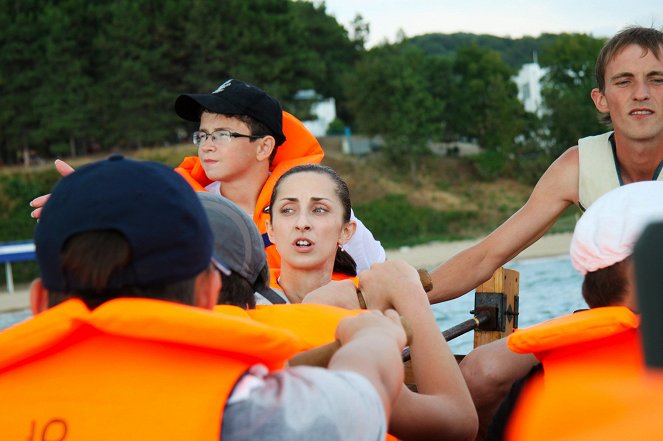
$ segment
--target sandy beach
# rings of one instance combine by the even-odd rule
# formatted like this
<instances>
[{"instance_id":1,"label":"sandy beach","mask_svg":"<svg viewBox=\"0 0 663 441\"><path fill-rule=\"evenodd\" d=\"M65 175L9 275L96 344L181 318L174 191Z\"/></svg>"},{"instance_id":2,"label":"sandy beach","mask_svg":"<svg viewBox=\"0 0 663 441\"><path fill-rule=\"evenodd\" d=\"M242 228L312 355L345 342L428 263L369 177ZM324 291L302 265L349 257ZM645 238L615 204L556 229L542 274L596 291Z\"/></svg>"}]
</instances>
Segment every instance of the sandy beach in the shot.
<instances>
[{"instance_id":1,"label":"sandy beach","mask_svg":"<svg viewBox=\"0 0 663 441\"><path fill-rule=\"evenodd\" d=\"M437 242L411 247L405 247L395 250L387 250L387 259L401 259L418 268L424 268L431 269L446 261L459 252L476 243L479 240L465 240L467 241L444 242ZM519 255L513 260L562 255L568 254L572 233L567 233L545 235L538 241ZM14 294L9 294L4 286L0 290L0 312L13 311L27 308L29 304L28 286L16 286Z\"/></svg>"},{"instance_id":2,"label":"sandy beach","mask_svg":"<svg viewBox=\"0 0 663 441\"><path fill-rule=\"evenodd\" d=\"M403 247L397 250L387 250L387 259L402 259L414 266L418 268L423 268L432 269L445 262L459 252L477 243L479 240L465 240L467 241L443 242L435 242L418 246L410 247ZM517 256L514 260L525 259L539 257L548 257L568 254L572 233L547 234Z\"/></svg>"}]
</instances>

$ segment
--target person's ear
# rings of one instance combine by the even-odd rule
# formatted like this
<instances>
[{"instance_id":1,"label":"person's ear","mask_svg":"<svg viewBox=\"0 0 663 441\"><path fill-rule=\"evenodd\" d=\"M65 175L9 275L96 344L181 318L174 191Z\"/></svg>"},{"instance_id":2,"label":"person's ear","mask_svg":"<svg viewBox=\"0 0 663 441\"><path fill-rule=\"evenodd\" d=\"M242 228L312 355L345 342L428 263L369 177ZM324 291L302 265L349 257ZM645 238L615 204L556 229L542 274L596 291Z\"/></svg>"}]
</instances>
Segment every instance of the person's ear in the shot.
<instances>
[{"instance_id":1,"label":"person's ear","mask_svg":"<svg viewBox=\"0 0 663 441\"><path fill-rule=\"evenodd\" d=\"M342 245L350 241L356 231L357 225L355 221L352 220L346 223L345 223L341 231L339 239L339 245Z\"/></svg>"},{"instance_id":2,"label":"person's ear","mask_svg":"<svg viewBox=\"0 0 663 441\"><path fill-rule=\"evenodd\" d=\"M256 141L257 146L256 155L256 159L259 161L268 160L276 146L276 142L274 137L268 135Z\"/></svg>"},{"instance_id":3,"label":"person's ear","mask_svg":"<svg viewBox=\"0 0 663 441\"><path fill-rule=\"evenodd\" d=\"M266 226L266 231L268 235L268 237L271 243L275 243L274 238L274 233L272 225L271 220L266 220L265 224ZM270 209L271 211L271 206Z\"/></svg>"},{"instance_id":4,"label":"person's ear","mask_svg":"<svg viewBox=\"0 0 663 441\"><path fill-rule=\"evenodd\" d=\"M208 310L212 310L217 303L222 285L221 277L219 271L212 267L197 276L195 282L195 287L194 300L195 306Z\"/></svg>"},{"instance_id":5,"label":"person's ear","mask_svg":"<svg viewBox=\"0 0 663 441\"><path fill-rule=\"evenodd\" d=\"M602 113L609 113L609 108L606 97L598 88L594 88L591 92L591 97L598 111Z\"/></svg>"},{"instance_id":6,"label":"person's ear","mask_svg":"<svg viewBox=\"0 0 663 441\"><path fill-rule=\"evenodd\" d=\"M49 299L49 294L47 289L43 285L41 278L36 278L31 284L29 289L30 295L30 305L33 315L36 315L48 309Z\"/></svg>"}]
</instances>

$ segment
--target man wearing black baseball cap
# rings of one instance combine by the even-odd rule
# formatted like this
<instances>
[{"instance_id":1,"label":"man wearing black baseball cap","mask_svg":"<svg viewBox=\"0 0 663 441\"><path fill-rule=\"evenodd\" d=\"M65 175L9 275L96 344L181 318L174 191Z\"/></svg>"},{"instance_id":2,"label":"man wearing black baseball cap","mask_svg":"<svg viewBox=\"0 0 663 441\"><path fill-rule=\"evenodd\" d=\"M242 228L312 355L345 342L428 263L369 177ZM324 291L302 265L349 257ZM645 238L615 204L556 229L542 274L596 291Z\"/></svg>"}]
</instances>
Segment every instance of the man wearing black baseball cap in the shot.
<instances>
[{"instance_id":1,"label":"man wearing black baseball cap","mask_svg":"<svg viewBox=\"0 0 663 441\"><path fill-rule=\"evenodd\" d=\"M274 184L283 173L297 165L309 163L320 163L324 155L319 143L300 121L282 109L278 101L259 88L235 79L228 79L210 94L185 94L178 97L175 103L175 112L184 120L200 123L199 128L193 135L193 141L198 147L198 157L188 157L175 169L188 180L194 188L219 194L236 203L247 213L252 216L263 238L270 268L280 268L280 257L266 234L270 198ZM357 222L357 231L350 242L343 247L357 262L357 271L369 268L371 264L384 261L386 256L383 248L364 225L352 215Z\"/></svg>"},{"instance_id":2,"label":"man wearing black baseball cap","mask_svg":"<svg viewBox=\"0 0 663 441\"><path fill-rule=\"evenodd\" d=\"M329 370L309 367L283 368L284 363L302 347L293 334L246 318L239 313L206 311L214 306L220 285L217 271L230 272L220 253L214 250L212 234L205 212L191 187L169 167L157 163L136 161L116 156L84 166L59 181L44 208L34 237L41 276L31 286L32 306L36 316L0 333L0 387L5 405L0 413L0 431L5 439L32 439L34 434L41 434L40 439L84 439L107 440L130 439L198 440L239 439L384 439L389 413L404 378L400 354L406 339L396 312L369 313L341 322L336 336L343 345L330 362Z\"/></svg>"}]
</instances>

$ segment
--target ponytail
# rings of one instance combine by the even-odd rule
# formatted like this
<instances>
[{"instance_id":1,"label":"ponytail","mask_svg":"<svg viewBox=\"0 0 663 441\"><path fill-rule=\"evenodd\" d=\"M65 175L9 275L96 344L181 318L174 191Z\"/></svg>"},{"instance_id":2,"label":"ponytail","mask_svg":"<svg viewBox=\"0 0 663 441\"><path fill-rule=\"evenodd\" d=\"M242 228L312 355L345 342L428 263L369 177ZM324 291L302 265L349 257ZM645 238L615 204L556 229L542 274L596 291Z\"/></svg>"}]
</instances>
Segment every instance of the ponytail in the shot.
<instances>
[{"instance_id":1,"label":"ponytail","mask_svg":"<svg viewBox=\"0 0 663 441\"><path fill-rule=\"evenodd\" d=\"M342 247L338 245L335 257L333 271L335 273L339 273L354 277L358 276L357 275L357 265L355 261L349 253L341 248Z\"/></svg>"}]
</instances>

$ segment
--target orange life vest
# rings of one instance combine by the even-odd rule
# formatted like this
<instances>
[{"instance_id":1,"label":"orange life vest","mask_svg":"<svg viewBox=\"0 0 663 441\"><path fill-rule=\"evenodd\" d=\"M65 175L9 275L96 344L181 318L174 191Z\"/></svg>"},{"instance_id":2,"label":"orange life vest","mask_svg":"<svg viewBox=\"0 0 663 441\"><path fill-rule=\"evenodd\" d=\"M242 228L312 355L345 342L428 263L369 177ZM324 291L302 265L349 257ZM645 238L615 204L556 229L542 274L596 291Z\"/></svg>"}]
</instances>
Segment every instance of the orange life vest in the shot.
<instances>
[{"instance_id":1,"label":"orange life vest","mask_svg":"<svg viewBox=\"0 0 663 441\"><path fill-rule=\"evenodd\" d=\"M335 332L339 322L344 318L355 316L362 310L350 310L329 305L315 304L290 304L288 305L259 305L254 309L248 311L249 316L255 320L268 325L285 329L292 332L302 339L307 349L319 346L335 341Z\"/></svg>"},{"instance_id":2,"label":"orange life vest","mask_svg":"<svg viewBox=\"0 0 663 441\"><path fill-rule=\"evenodd\" d=\"M334 341L336 328L341 320L347 317L355 316L364 310L350 310L329 305L315 304L282 304L280 305L257 305L256 309L245 311L251 318L261 323L287 330L297 336L300 340L302 350L308 350ZM396 441L394 436L387 434L386 441ZM215 306L215 311L220 311L223 305Z\"/></svg>"},{"instance_id":3,"label":"orange life vest","mask_svg":"<svg viewBox=\"0 0 663 441\"><path fill-rule=\"evenodd\" d=\"M644 360L638 328L640 318L624 306L595 308L558 318L527 329L521 329L510 336L506 342L513 351L521 353L534 353L544 366L542 374L533 378L525 387L517 405L507 432L507 440L521 440L586 439L582 436L574 436L574 429L581 433L589 427L598 427L611 418L603 411L595 411L593 406L574 412L569 411L570 403L592 392L577 387L582 384L593 384L597 382L639 378L642 374ZM565 438L564 433L575 437ZM551 415L550 409L557 409Z\"/></svg>"},{"instance_id":4,"label":"orange life vest","mask_svg":"<svg viewBox=\"0 0 663 441\"><path fill-rule=\"evenodd\" d=\"M163 301L124 298L110 301L91 311L79 300L70 300L0 334L0 389L3 397L0 415L0 431L3 439L38 440L84 440L175 439L218 440L226 400L240 375L255 363L263 363L270 369L278 369L300 348L291 333L233 314L222 314Z\"/></svg>"},{"instance_id":5,"label":"orange life vest","mask_svg":"<svg viewBox=\"0 0 663 441\"><path fill-rule=\"evenodd\" d=\"M268 210L273 188L280 176L293 167L303 164L320 163L325 155L322 148L317 140L296 117L284 111L282 123L286 141L279 147L270 167L270 175L263 186L256 203L253 219L264 240L269 268L280 268L280 257L274 246L269 240L266 231L266 222L269 218ZM205 191L205 187L213 182L206 175L198 157L191 156L185 158L175 171L182 175L196 191Z\"/></svg>"},{"instance_id":6,"label":"orange life vest","mask_svg":"<svg viewBox=\"0 0 663 441\"><path fill-rule=\"evenodd\" d=\"M270 265L270 288L278 290L282 290L278 282L278 278L280 277L281 272L280 268L272 268ZM354 277L346 274L340 273L332 273L332 280L336 281L345 280L352 280L354 284L358 287L359 282L358 277Z\"/></svg>"}]
</instances>

